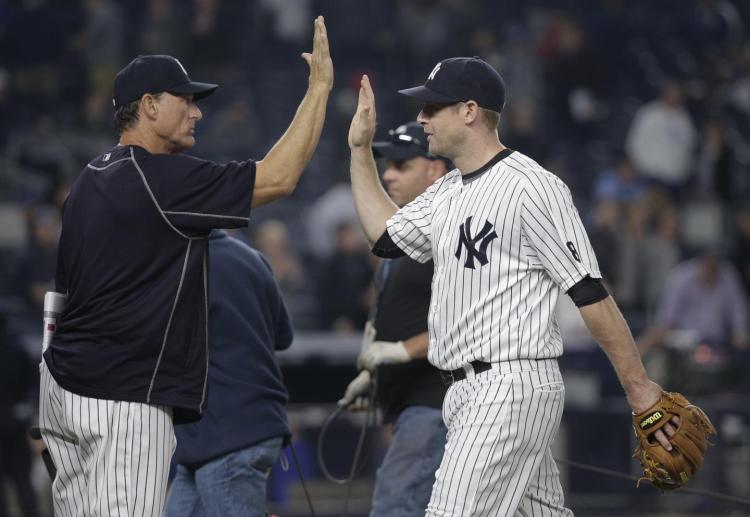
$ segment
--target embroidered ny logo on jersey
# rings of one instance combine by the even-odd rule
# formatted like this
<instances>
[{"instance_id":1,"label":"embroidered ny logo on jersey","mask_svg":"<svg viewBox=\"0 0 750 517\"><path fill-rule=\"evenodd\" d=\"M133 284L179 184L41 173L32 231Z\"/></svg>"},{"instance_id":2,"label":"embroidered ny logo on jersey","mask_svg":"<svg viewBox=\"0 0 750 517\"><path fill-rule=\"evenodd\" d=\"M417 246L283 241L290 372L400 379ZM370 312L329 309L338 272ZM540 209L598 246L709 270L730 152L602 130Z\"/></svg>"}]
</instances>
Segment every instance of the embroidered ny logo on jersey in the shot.
<instances>
[{"instance_id":1,"label":"embroidered ny logo on jersey","mask_svg":"<svg viewBox=\"0 0 750 517\"><path fill-rule=\"evenodd\" d=\"M484 227L476 236L472 237L471 232L471 227L472 215L466 219L466 222L461 224L459 228L459 240L457 249L455 253L456 258L460 260L462 248L466 247L467 255L464 267L471 269L475 269L474 262L474 257L480 262L480 266L484 266L488 261L486 250L492 240L498 237L493 229L493 225L489 221L485 221ZM477 244L480 240L479 247L477 250Z\"/></svg>"}]
</instances>

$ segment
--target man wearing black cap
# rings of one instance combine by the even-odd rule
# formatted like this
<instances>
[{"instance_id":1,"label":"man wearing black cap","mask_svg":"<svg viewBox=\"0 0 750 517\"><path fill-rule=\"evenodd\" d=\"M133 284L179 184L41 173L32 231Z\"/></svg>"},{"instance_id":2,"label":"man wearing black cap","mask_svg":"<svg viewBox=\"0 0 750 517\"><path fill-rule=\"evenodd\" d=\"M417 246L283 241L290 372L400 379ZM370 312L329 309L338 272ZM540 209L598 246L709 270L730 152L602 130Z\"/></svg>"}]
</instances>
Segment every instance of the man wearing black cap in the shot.
<instances>
[{"instance_id":1,"label":"man wearing black cap","mask_svg":"<svg viewBox=\"0 0 750 517\"><path fill-rule=\"evenodd\" d=\"M442 458L446 429L442 422L441 409L446 389L437 370L426 361L428 345L427 321L433 266L432 260L422 264L405 257L384 260L376 276L377 300L366 329L358 366L362 371L349 385L338 405L354 410L366 409L374 384L377 401L383 411L383 422L393 426L390 447L377 473L371 517L421 517L429 500L435 472ZM446 173L446 162L429 152L422 127L414 121L389 132L390 139L373 143L374 154L385 159L384 182L391 199L399 206L405 206Z\"/></svg>"},{"instance_id":2,"label":"man wearing black cap","mask_svg":"<svg viewBox=\"0 0 750 517\"><path fill-rule=\"evenodd\" d=\"M448 430L448 439L426 512L426 516L513 515L572 516L564 504L558 469L549 450L562 416L564 388L557 362L563 346L553 313L561 290L573 298L592 334L607 353L622 382L634 413L644 411L660 398L661 388L647 377L628 327L602 283L597 261L566 184L525 155L502 146L496 128L505 103L505 83L496 70L476 56L445 59L434 67L424 85L399 92L422 102L418 117L432 152L450 159L456 167L412 202L399 209L379 186L371 149L375 125L374 95L367 76L362 77L358 106L349 131L353 195L362 226L377 255L390 258L405 254L420 262L435 260L428 322L430 338L428 358L450 386L443 403L443 417ZM671 449L664 432L656 436L663 447Z\"/></svg>"},{"instance_id":3,"label":"man wearing black cap","mask_svg":"<svg viewBox=\"0 0 750 517\"><path fill-rule=\"evenodd\" d=\"M40 428L58 471L52 486L55 515L162 515L170 460L175 444L173 424L197 420L205 408L207 377L207 303L208 238L211 228L246 227L251 207L268 203L291 193L319 140L334 75L324 22L321 16L315 20L313 52L302 54L310 68L308 89L287 132L260 162L246 161L221 164L181 154L195 144L195 128L202 115L195 101L216 91L216 85L191 81L183 65L172 56L139 56L118 73L114 83L115 122L121 142L89 163L76 180L65 203L56 277L56 291L67 298L51 344L45 349L41 366Z\"/></svg>"}]
</instances>

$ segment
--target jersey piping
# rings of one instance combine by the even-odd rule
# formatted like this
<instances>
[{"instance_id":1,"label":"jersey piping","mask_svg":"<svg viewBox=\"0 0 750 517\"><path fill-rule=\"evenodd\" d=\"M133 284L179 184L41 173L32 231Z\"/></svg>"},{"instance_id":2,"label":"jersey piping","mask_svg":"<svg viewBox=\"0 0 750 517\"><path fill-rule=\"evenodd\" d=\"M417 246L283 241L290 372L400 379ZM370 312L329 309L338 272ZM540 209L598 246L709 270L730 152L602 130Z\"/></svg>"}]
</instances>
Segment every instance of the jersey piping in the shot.
<instances>
[{"instance_id":1,"label":"jersey piping","mask_svg":"<svg viewBox=\"0 0 750 517\"><path fill-rule=\"evenodd\" d=\"M151 395L157 374L166 345L174 313L177 306L182 289L186 270L191 249L192 241L189 241L186 251L179 283L172 308L170 314L164 334L162 345L152 376L147 395L147 403L150 403ZM205 281L204 283L204 297L205 295ZM204 391L205 389L205 378L204 380Z\"/></svg>"}]
</instances>

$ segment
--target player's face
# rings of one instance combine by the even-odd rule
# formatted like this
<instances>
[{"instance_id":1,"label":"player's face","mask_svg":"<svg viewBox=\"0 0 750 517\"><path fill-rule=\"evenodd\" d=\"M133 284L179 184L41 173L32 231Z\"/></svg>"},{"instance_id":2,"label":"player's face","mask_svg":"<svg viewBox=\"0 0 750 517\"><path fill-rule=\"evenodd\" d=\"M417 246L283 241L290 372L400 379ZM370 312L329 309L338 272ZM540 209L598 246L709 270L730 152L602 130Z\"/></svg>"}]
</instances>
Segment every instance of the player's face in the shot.
<instances>
[{"instance_id":1,"label":"player's face","mask_svg":"<svg viewBox=\"0 0 750 517\"><path fill-rule=\"evenodd\" d=\"M429 149L432 154L443 156L450 159L454 158L455 154L453 151L462 141L460 130L464 127L459 118L458 108L460 104L447 104L429 103L424 106L417 117L417 121L423 126L429 145Z\"/></svg>"},{"instance_id":2,"label":"player's face","mask_svg":"<svg viewBox=\"0 0 750 517\"><path fill-rule=\"evenodd\" d=\"M431 168L431 160L423 157L416 157L408 160L400 161L388 160L383 175L383 181L389 195L397 206L402 207L410 202L427 189L435 180Z\"/></svg>"},{"instance_id":3,"label":"player's face","mask_svg":"<svg viewBox=\"0 0 750 517\"><path fill-rule=\"evenodd\" d=\"M171 94L166 92L158 99L159 109L158 116L155 122L155 128L158 134L165 142L171 152L179 152L195 146L195 125L202 117L201 111L193 101L193 96L189 94Z\"/></svg>"}]
</instances>

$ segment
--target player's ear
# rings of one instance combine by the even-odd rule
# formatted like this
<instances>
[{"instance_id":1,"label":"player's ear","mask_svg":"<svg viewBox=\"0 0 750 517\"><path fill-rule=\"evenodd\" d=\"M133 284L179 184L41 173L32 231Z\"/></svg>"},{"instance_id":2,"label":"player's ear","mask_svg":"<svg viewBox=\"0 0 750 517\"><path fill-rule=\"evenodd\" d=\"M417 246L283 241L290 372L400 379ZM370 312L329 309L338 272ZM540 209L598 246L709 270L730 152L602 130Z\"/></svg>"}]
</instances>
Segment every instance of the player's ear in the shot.
<instances>
[{"instance_id":1,"label":"player's ear","mask_svg":"<svg viewBox=\"0 0 750 517\"><path fill-rule=\"evenodd\" d=\"M144 114L151 119L155 119L158 114L159 108L157 100L153 95L147 93L142 96L141 101L141 108Z\"/></svg>"},{"instance_id":2,"label":"player's ear","mask_svg":"<svg viewBox=\"0 0 750 517\"><path fill-rule=\"evenodd\" d=\"M462 110L464 117L464 121L467 125L475 122L479 118L480 114L480 108L475 101L470 100L463 103Z\"/></svg>"}]
</instances>

